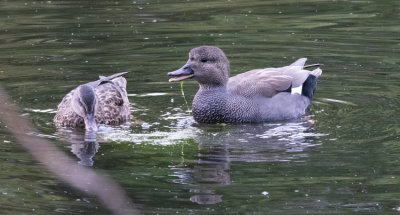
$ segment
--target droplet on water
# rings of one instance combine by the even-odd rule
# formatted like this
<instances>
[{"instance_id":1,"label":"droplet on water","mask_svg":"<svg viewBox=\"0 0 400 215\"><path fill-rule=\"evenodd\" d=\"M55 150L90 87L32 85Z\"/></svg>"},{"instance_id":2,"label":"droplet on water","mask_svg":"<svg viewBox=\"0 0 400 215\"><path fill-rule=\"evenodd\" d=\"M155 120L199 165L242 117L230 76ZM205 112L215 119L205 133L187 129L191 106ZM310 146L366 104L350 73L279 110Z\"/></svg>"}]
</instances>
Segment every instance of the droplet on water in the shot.
<instances>
[{"instance_id":1,"label":"droplet on water","mask_svg":"<svg viewBox=\"0 0 400 215\"><path fill-rule=\"evenodd\" d=\"M267 196L265 195L269 195L269 192L265 191L264 192L263 190L262 195Z\"/></svg>"}]
</instances>

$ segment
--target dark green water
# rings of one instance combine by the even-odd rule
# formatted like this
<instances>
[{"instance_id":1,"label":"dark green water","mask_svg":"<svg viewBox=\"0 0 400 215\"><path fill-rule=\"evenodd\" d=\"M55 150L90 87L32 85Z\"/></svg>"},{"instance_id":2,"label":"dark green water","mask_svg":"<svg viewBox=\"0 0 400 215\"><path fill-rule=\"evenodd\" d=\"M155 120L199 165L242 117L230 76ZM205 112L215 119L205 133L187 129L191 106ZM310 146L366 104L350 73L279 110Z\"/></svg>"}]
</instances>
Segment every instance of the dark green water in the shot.
<instances>
[{"instance_id":1,"label":"dark green water","mask_svg":"<svg viewBox=\"0 0 400 215\"><path fill-rule=\"evenodd\" d=\"M400 2L396 0L353 1L349 0L287 0L251 1L243 0L211 1L152 0L148 1L40 1L0 0L0 82L18 105L39 130L41 136L50 140L78 163L80 159L72 153L83 147L83 131L57 131L52 122L57 105L64 95L79 84L95 80L99 76L125 71L131 71L127 76L132 112L138 121L129 127L107 128L98 135L98 148L91 168L115 178L144 214L247 214L398 213L400 209L400 86ZM231 73L235 74L256 68L287 65L299 57L309 57L309 63L324 63L318 90L307 117L286 122L251 125L199 125L194 122L180 94L180 85L168 83L167 72L177 69L185 63L189 49L201 45L216 45L224 50L231 62ZM110 214L105 206L97 199L71 188L57 179L32 158L8 133L4 124L0 124L0 214ZM185 82L184 90L190 103L197 90L196 82Z\"/></svg>"}]
</instances>

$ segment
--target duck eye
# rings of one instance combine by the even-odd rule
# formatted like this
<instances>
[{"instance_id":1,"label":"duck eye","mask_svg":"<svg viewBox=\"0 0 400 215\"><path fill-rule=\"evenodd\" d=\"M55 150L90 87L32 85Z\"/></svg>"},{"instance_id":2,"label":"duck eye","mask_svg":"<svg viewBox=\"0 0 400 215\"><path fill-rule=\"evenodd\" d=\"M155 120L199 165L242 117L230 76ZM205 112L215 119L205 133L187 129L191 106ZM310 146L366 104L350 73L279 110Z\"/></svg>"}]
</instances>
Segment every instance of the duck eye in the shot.
<instances>
[{"instance_id":1,"label":"duck eye","mask_svg":"<svg viewBox=\"0 0 400 215\"><path fill-rule=\"evenodd\" d=\"M204 58L203 57L200 61L203 63L206 63L208 60Z\"/></svg>"}]
</instances>

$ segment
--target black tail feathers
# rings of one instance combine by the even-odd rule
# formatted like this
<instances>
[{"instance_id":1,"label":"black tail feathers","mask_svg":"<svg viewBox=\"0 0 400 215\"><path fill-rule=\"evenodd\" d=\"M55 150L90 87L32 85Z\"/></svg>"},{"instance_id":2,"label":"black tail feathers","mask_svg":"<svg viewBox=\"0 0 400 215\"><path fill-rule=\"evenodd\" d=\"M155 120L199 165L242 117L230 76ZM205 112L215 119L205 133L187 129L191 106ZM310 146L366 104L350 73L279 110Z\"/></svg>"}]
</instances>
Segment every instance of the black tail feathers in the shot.
<instances>
[{"instance_id":1,"label":"black tail feathers","mask_svg":"<svg viewBox=\"0 0 400 215\"><path fill-rule=\"evenodd\" d=\"M315 91L317 87L317 82L318 78L317 77L313 75L309 75L305 82L303 83L302 90L302 95L308 97L311 101L315 93Z\"/></svg>"}]
</instances>

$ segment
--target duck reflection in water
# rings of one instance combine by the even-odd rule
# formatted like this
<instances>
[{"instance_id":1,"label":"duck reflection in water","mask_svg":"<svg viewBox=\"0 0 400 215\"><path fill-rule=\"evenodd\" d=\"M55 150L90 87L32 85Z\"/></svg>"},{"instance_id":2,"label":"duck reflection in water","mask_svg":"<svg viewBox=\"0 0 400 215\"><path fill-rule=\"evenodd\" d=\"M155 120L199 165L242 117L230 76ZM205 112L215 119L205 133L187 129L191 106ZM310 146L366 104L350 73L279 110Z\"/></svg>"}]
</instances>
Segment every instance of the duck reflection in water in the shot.
<instances>
[{"instance_id":1,"label":"duck reflection in water","mask_svg":"<svg viewBox=\"0 0 400 215\"><path fill-rule=\"evenodd\" d=\"M84 166L93 166L94 162L93 163L93 158L98 151L100 147L97 139L97 135L96 131L87 131L83 134L82 132L76 130L66 129L58 129L56 135L62 140L71 143L70 150L79 160L78 163Z\"/></svg>"},{"instance_id":2,"label":"duck reflection in water","mask_svg":"<svg viewBox=\"0 0 400 215\"><path fill-rule=\"evenodd\" d=\"M229 152L228 147L225 143L219 144L213 141L212 144L199 144L199 148L198 159L195 166L194 165L193 174L195 183L198 184L198 189L192 189L189 191L196 194L190 197L190 201L200 204L214 204L218 203L222 201L222 195L215 194L212 187L217 186L225 186L230 184L230 174L226 171L230 169Z\"/></svg>"},{"instance_id":3,"label":"duck reflection in water","mask_svg":"<svg viewBox=\"0 0 400 215\"><path fill-rule=\"evenodd\" d=\"M71 146L71 152L77 156L80 160L78 163L84 166L93 166L93 158L97 152L99 148L99 145L96 138L96 132L92 131L86 131L83 142L73 143Z\"/></svg>"},{"instance_id":4,"label":"duck reflection in water","mask_svg":"<svg viewBox=\"0 0 400 215\"><path fill-rule=\"evenodd\" d=\"M325 134L315 133L312 120L298 119L280 123L268 124L226 125L205 126L199 125L199 135L193 138L198 144L198 155L192 171L184 171L179 174L191 174L179 177L185 181L177 181L185 183L193 184L191 191L192 195L189 200L198 204L216 204L223 201L223 197L217 190L225 186L230 186L231 182L230 170L231 166L231 162L243 163L256 162L289 162L294 160L299 161L309 157L308 151L314 146L319 146L319 137Z\"/></svg>"}]
</instances>

